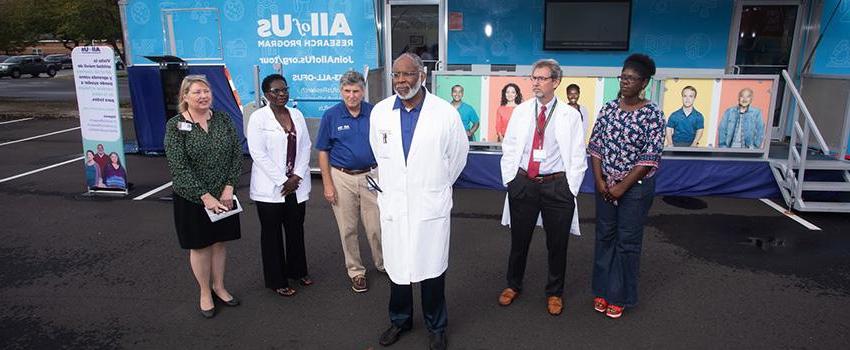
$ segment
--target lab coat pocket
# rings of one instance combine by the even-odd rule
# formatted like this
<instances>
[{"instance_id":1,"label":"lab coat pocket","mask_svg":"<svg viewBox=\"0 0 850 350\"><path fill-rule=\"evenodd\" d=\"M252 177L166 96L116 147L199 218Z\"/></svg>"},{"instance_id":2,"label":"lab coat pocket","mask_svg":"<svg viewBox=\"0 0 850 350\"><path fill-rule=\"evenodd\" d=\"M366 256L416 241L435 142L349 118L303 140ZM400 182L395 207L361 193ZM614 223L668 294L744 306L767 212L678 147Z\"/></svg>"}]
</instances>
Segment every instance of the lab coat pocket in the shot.
<instances>
[{"instance_id":1,"label":"lab coat pocket","mask_svg":"<svg viewBox=\"0 0 850 350\"><path fill-rule=\"evenodd\" d=\"M379 210L379 217L382 222L390 222L394 221L394 217L393 213L395 212L394 208L398 208L398 204L393 202L393 196L387 194L381 193L377 193L377 202Z\"/></svg>"},{"instance_id":2,"label":"lab coat pocket","mask_svg":"<svg viewBox=\"0 0 850 350\"><path fill-rule=\"evenodd\" d=\"M423 191L423 195L420 202L421 218L423 220L427 220L440 219L448 217L450 213L453 204L450 189L444 189L442 190L429 190Z\"/></svg>"}]
</instances>

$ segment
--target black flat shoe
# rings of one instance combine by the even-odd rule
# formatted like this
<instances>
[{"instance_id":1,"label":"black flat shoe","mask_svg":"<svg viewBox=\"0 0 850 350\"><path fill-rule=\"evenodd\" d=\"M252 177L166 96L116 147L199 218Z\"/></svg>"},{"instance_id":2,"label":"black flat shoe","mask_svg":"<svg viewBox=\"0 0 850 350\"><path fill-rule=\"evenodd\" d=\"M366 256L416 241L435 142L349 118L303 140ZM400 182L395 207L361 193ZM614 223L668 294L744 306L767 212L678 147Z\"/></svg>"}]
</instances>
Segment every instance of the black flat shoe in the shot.
<instances>
[{"instance_id":1,"label":"black flat shoe","mask_svg":"<svg viewBox=\"0 0 850 350\"><path fill-rule=\"evenodd\" d=\"M443 350L447 349L447 339L444 331L439 333L430 333L429 338L429 350Z\"/></svg>"},{"instance_id":2,"label":"black flat shoe","mask_svg":"<svg viewBox=\"0 0 850 350\"><path fill-rule=\"evenodd\" d=\"M232 307L238 306L240 305L240 301L236 296L232 295L231 294L231 299L227 301L224 300L216 294L214 292L213 295L227 306Z\"/></svg>"},{"instance_id":3,"label":"black flat shoe","mask_svg":"<svg viewBox=\"0 0 850 350\"><path fill-rule=\"evenodd\" d=\"M379 342L381 346L388 346L393 344L398 341L401 334L408 330L393 325L381 335Z\"/></svg>"},{"instance_id":4,"label":"black flat shoe","mask_svg":"<svg viewBox=\"0 0 850 350\"><path fill-rule=\"evenodd\" d=\"M204 318L210 319L214 317L215 315L215 307L212 308L208 310L206 310L200 309L200 313L202 314Z\"/></svg>"}]
</instances>

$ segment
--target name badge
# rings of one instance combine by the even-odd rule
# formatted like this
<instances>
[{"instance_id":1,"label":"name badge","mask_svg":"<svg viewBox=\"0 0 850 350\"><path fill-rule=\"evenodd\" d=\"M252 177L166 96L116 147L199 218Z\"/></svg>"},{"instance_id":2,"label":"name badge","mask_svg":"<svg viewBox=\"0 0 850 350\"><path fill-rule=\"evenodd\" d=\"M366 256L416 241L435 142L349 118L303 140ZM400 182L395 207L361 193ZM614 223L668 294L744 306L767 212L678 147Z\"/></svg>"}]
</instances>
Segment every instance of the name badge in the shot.
<instances>
[{"instance_id":1,"label":"name badge","mask_svg":"<svg viewBox=\"0 0 850 350\"><path fill-rule=\"evenodd\" d=\"M380 136L381 140L381 141L383 144L387 144L388 142L388 138L392 136L392 132L389 130L379 130L378 132Z\"/></svg>"},{"instance_id":2,"label":"name badge","mask_svg":"<svg viewBox=\"0 0 850 350\"><path fill-rule=\"evenodd\" d=\"M543 162L546 158L546 151L542 149L533 149L532 156L534 161L537 162Z\"/></svg>"},{"instance_id":3,"label":"name badge","mask_svg":"<svg viewBox=\"0 0 850 350\"><path fill-rule=\"evenodd\" d=\"M178 122L178 129L181 131L185 131L189 132L192 131L193 126L191 123L185 122Z\"/></svg>"}]
</instances>

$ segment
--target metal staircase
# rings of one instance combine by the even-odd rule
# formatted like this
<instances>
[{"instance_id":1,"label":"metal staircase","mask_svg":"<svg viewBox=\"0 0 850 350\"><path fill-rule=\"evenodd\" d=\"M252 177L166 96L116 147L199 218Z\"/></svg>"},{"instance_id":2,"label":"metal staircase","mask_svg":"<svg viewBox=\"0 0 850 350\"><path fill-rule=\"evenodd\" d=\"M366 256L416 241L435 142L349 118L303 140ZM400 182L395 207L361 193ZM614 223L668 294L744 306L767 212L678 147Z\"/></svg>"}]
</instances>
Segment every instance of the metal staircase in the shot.
<instances>
[{"instance_id":1,"label":"metal staircase","mask_svg":"<svg viewBox=\"0 0 850 350\"><path fill-rule=\"evenodd\" d=\"M786 83L786 89L792 93L795 102L791 120L793 128L786 158L770 158L770 166L786 204L789 209L805 212L850 212L850 162L843 159L846 151L842 150L836 154L831 153L798 90L787 71L783 70L782 77ZM832 197L830 201L815 201L808 199L814 197ZM818 181L817 178L829 179L825 181ZM816 142L811 142L812 135Z\"/></svg>"}]
</instances>

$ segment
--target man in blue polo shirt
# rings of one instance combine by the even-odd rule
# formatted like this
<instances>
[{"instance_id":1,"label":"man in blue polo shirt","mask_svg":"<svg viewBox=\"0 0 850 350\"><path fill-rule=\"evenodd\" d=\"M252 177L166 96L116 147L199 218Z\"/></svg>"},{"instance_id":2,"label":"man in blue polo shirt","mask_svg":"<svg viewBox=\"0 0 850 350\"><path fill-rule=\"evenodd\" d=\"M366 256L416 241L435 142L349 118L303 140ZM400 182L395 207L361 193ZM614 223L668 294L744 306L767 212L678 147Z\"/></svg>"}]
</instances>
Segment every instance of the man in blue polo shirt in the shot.
<instances>
[{"instance_id":1,"label":"man in blue polo shirt","mask_svg":"<svg viewBox=\"0 0 850 350\"><path fill-rule=\"evenodd\" d=\"M324 113L320 126L315 147L319 151L318 158L321 171L325 199L331 204L339 228L347 272L352 284L352 291L359 293L368 291L366 280L366 269L361 260L358 233L359 224L361 217L371 250L373 261L378 271L384 272L381 241L380 220L377 202L376 189L368 183L367 177L376 178L376 162L369 142L370 116L373 106L364 100L365 82L363 75L355 71L348 71L340 78L340 90L343 101L329 109Z\"/></svg>"},{"instance_id":2,"label":"man in blue polo shirt","mask_svg":"<svg viewBox=\"0 0 850 350\"><path fill-rule=\"evenodd\" d=\"M697 93L696 89L691 86L685 86L682 91L682 108L670 114L667 124L666 137L666 145L672 145L678 147L698 147L698 143L702 135L704 127L704 119L702 114L693 107Z\"/></svg>"}]
</instances>

